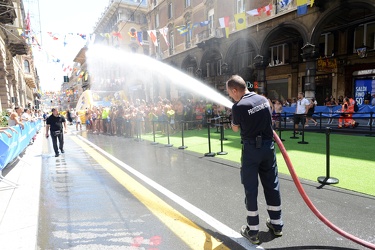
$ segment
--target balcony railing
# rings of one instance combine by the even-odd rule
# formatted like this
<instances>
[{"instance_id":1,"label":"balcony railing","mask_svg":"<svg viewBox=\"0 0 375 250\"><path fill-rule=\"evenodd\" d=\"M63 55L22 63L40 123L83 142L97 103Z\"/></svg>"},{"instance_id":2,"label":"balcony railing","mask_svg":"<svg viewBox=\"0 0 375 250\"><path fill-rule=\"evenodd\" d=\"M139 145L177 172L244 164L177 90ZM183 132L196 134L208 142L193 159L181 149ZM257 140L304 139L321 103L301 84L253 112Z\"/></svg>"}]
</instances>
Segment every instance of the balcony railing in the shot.
<instances>
[{"instance_id":1,"label":"balcony railing","mask_svg":"<svg viewBox=\"0 0 375 250\"><path fill-rule=\"evenodd\" d=\"M219 28L212 30L212 31L208 29L201 32L197 34L196 35L195 40L195 44L202 42L206 40L208 40L212 38L221 38L223 37L223 33L221 28Z\"/></svg>"}]
</instances>

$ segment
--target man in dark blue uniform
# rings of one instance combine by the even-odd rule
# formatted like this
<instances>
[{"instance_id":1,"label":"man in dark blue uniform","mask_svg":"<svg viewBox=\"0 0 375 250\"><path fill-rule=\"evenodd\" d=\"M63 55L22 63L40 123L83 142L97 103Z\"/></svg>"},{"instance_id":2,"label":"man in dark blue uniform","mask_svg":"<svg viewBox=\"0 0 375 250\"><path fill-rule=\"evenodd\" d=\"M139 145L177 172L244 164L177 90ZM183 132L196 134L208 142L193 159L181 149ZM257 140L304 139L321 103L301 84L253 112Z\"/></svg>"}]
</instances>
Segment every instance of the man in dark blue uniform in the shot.
<instances>
[{"instance_id":1,"label":"man in dark blue uniform","mask_svg":"<svg viewBox=\"0 0 375 250\"><path fill-rule=\"evenodd\" d=\"M64 139L63 132L67 133L66 132L67 130L65 117L60 115L57 109L53 107L52 111L52 115L49 116L46 120L46 136L48 139L49 135L49 130L50 130L53 146L55 153L55 157L59 157L59 150L57 149L60 149L61 153L65 153L63 148L64 144ZM57 144L57 138L59 141L59 147Z\"/></svg>"},{"instance_id":2,"label":"man in dark blue uniform","mask_svg":"<svg viewBox=\"0 0 375 250\"><path fill-rule=\"evenodd\" d=\"M239 75L234 75L227 81L226 85L228 94L236 102L232 108L232 130L236 132L240 130L242 142L241 173L241 181L244 186L245 194L245 202L247 211L247 225L242 226L241 230L241 234L254 244L260 244L258 233L259 231L259 220L257 200L258 192L258 174L262 183L267 206L267 210L270 218L266 220L266 225L275 236L282 236L282 232L283 222L281 216L281 200L279 186L278 174L275 150L275 146L273 141L272 118L269 101L264 97L248 90L245 82Z\"/></svg>"}]
</instances>

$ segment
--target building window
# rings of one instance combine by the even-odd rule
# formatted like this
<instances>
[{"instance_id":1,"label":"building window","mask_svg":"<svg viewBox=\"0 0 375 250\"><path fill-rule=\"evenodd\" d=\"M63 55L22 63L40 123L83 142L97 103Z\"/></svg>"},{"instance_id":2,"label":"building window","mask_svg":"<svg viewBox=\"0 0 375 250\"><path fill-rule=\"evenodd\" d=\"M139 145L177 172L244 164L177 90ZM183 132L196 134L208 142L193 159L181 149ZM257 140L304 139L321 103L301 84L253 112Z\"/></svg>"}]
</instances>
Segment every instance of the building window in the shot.
<instances>
[{"instance_id":1,"label":"building window","mask_svg":"<svg viewBox=\"0 0 375 250\"><path fill-rule=\"evenodd\" d=\"M185 0L185 8L186 8L191 6L191 0Z\"/></svg>"},{"instance_id":2,"label":"building window","mask_svg":"<svg viewBox=\"0 0 375 250\"><path fill-rule=\"evenodd\" d=\"M128 21L135 22L135 15L133 11L131 14L130 12L130 19L129 17Z\"/></svg>"},{"instance_id":3,"label":"building window","mask_svg":"<svg viewBox=\"0 0 375 250\"><path fill-rule=\"evenodd\" d=\"M156 7L158 3L158 1L156 0L151 1L153 2L153 7Z\"/></svg>"},{"instance_id":4,"label":"building window","mask_svg":"<svg viewBox=\"0 0 375 250\"><path fill-rule=\"evenodd\" d=\"M149 55L149 48L148 47L144 47L143 50L143 54L145 55Z\"/></svg>"},{"instance_id":5,"label":"building window","mask_svg":"<svg viewBox=\"0 0 375 250\"><path fill-rule=\"evenodd\" d=\"M319 42L319 52L321 57L335 56L334 55L334 35L331 33L324 33L322 34L321 34Z\"/></svg>"},{"instance_id":6,"label":"building window","mask_svg":"<svg viewBox=\"0 0 375 250\"><path fill-rule=\"evenodd\" d=\"M210 9L212 10L209 10L208 15L208 19L209 23L208 27L209 37L214 36L215 36L214 23L214 9Z\"/></svg>"},{"instance_id":7,"label":"building window","mask_svg":"<svg viewBox=\"0 0 375 250\"><path fill-rule=\"evenodd\" d=\"M255 57L254 53L251 51L240 50L237 55L236 53L234 56L235 60L233 60L232 67L233 72L240 72L242 69L247 67L253 63L252 59Z\"/></svg>"},{"instance_id":8,"label":"building window","mask_svg":"<svg viewBox=\"0 0 375 250\"><path fill-rule=\"evenodd\" d=\"M221 65L222 67L222 60L220 59L216 61L208 62L206 64L206 77L211 77L218 76L222 74Z\"/></svg>"},{"instance_id":9,"label":"building window","mask_svg":"<svg viewBox=\"0 0 375 250\"><path fill-rule=\"evenodd\" d=\"M173 8L171 7L173 7L171 2L170 4L169 2L168 7L168 19L171 19L173 16Z\"/></svg>"},{"instance_id":10,"label":"building window","mask_svg":"<svg viewBox=\"0 0 375 250\"><path fill-rule=\"evenodd\" d=\"M187 67L186 70L186 72L190 75L194 75L194 67Z\"/></svg>"},{"instance_id":11,"label":"building window","mask_svg":"<svg viewBox=\"0 0 375 250\"><path fill-rule=\"evenodd\" d=\"M216 74L217 76L222 75L222 69L221 68L222 64L223 64L221 59L217 61L216 66Z\"/></svg>"},{"instance_id":12,"label":"building window","mask_svg":"<svg viewBox=\"0 0 375 250\"><path fill-rule=\"evenodd\" d=\"M155 50L156 48L157 58L157 59L161 59L163 58L163 54L161 48L161 46L156 46ZM159 37L157 39L157 44L160 44Z\"/></svg>"},{"instance_id":13,"label":"building window","mask_svg":"<svg viewBox=\"0 0 375 250\"><path fill-rule=\"evenodd\" d=\"M156 13L155 16L155 28L159 28L159 13Z\"/></svg>"},{"instance_id":14,"label":"building window","mask_svg":"<svg viewBox=\"0 0 375 250\"><path fill-rule=\"evenodd\" d=\"M286 63L286 61L289 61L289 48L287 44L280 44L282 45L278 45L270 47L270 61L269 66L273 66L282 65Z\"/></svg>"},{"instance_id":15,"label":"building window","mask_svg":"<svg viewBox=\"0 0 375 250\"><path fill-rule=\"evenodd\" d=\"M173 55L174 53L174 35L173 31L170 31L169 34L169 55Z\"/></svg>"},{"instance_id":16,"label":"building window","mask_svg":"<svg viewBox=\"0 0 375 250\"><path fill-rule=\"evenodd\" d=\"M237 0L236 9L237 13L241 13L245 12L245 1L243 0Z\"/></svg>"},{"instance_id":17,"label":"building window","mask_svg":"<svg viewBox=\"0 0 375 250\"><path fill-rule=\"evenodd\" d=\"M142 35L142 39L145 43L145 41L148 42L148 35L147 31L143 31Z\"/></svg>"},{"instance_id":18,"label":"building window","mask_svg":"<svg viewBox=\"0 0 375 250\"><path fill-rule=\"evenodd\" d=\"M371 50L375 49L375 22L370 22L372 23L368 23L360 25L355 29L354 36L354 42L353 53L357 53L356 49L360 47L366 46L367 48Z\"/></svg>"},{"instance_id":19,"label":"building window","mask_svg":"<svg viewBox=\"0 0 375 250\"><path fill-rule=\"evenodd\" d=\"M26 73L30 73L31 72L30 69L30 65L28 60L24 60L24 72Z\"/></svg>"}]
</instances>

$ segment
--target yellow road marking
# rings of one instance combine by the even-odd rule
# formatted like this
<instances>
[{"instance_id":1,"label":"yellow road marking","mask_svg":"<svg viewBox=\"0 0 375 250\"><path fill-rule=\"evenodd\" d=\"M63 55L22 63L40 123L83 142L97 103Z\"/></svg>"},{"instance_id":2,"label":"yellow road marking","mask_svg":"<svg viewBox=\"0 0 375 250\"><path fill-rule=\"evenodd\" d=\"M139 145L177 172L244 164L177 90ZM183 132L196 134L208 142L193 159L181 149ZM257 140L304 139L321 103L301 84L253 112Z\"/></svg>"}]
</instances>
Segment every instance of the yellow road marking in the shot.
<instances>
[{"instance_id":1,"label":"yellow road marking","mask_svg":"<svg viewBox=\"0 0 375 250\"><path fill-rule=\"evenodd\" d=\"M229 249L229 248L209 234L193 222L169 205L122 170L102 155L77 138L71 137L72 140L80 146L108 172L134 196L142 203L162 222L192 249L202 249L206 250L213 249Z\"/></svg>"}]
</instances>

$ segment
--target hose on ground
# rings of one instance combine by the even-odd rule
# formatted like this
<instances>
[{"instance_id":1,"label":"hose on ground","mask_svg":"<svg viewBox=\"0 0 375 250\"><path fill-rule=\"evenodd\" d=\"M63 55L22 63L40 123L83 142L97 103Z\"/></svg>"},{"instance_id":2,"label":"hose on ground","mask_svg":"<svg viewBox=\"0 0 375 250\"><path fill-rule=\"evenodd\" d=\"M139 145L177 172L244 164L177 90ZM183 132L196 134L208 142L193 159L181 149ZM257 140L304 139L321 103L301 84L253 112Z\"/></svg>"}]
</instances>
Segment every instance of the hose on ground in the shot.
<instances>
[{"instance_id":1,"label":"hose on ground","mask_svg":"<svg viewBox=\"0 0 375 250\"><path fill-rule=\"evenodd\" d=\"M307 195L293 167L292 163L282 142L275 131L273 131L274 139L280 150L282 154L289 171L296 186L299 192L306 204L313 213L326 225L330 228L337 233L350 240L370 249L375 250L375 245L371 243L359 238L344 231L335 225L322 215L314 205Z\"/></svg>"}]
</instances>

